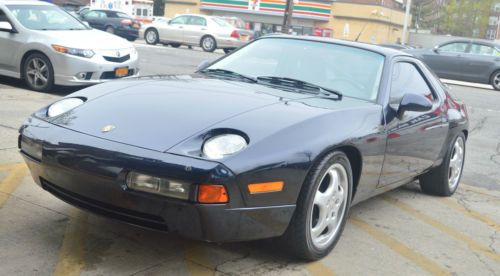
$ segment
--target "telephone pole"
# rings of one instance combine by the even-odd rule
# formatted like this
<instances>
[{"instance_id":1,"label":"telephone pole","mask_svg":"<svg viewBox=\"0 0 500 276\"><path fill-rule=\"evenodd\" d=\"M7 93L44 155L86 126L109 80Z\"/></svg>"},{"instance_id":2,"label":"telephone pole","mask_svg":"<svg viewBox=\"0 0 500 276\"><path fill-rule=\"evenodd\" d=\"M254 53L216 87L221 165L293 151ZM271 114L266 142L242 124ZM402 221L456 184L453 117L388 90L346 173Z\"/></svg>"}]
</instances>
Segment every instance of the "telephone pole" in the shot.
<instances>
[{"instance_id":1,"label":"telephone pole","mask_svg":"<svg viewBox=\"0 0 500 276\"><path fill-rule=\"evenodd\" d=\"M287 0L284 14L284 18L282 28L282 32L286 34L289 34L289 29L290 31L292 17L294 4L294 0Z\"/></svg>"},{"instance_id":2,"label":"telephone pole","mask_svg":"<svg viewBox=\"0 0 500 276\"><path fill-rule=\"evenodd\" d=\"M408 31L408 23L412 23L410 22L409 21L410 17L411 3L412 2L411 0L407 0L406 3L406 8L404 20L403 32L402 45L406 45L408 40L407 41Z\"/></svg>"}]
</instances>

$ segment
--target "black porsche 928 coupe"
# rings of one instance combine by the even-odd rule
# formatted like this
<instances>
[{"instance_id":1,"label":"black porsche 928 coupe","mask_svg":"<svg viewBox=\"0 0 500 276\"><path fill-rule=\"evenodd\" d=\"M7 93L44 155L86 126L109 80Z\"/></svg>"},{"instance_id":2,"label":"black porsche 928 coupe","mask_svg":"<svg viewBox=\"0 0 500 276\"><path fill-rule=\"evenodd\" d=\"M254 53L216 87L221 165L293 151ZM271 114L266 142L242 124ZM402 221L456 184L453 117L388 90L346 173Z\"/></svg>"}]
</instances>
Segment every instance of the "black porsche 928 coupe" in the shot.
<instances>
[{"instance_id":1,"label":"black porsche 928 coupe","mask_svg":"<svg viewBox=\"0 0 500 276\"><path fill-rule=\"evenodd\" d=\"M203 63L195 74L188 76L147 77L110 82L78 91L34 113L20 129L19 146L37 184L64 201L89 211L139 225L177 233L189 238L218 242L249 240L280 236L293 254L307 260L319 259L330 252L340 237L351 205L417 179L423 192L441 196L452 196L459 184L463 168L468 127L467 112L463 104L451 97L447 89L421 61L402 52L370 45L320 38L281 36L268 36L254 41L242 48L211 63Z\"/></svg>"}]
</instances>

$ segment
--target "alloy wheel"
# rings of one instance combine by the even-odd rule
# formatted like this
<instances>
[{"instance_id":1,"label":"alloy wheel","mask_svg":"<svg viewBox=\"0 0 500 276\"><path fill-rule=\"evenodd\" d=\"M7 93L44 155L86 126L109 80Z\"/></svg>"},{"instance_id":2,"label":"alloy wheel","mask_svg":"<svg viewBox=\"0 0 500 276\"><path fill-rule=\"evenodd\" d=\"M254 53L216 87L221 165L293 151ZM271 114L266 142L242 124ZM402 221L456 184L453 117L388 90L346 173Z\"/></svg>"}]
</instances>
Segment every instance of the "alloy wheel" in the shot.
<instances>
[{"instance_id":1,"label":"alloy wheel","mask_svg":"<svg viewBox=\"0 0 500 276\"><path fill-rule=\"evenodd\" d=\"M146 36L146 40L149 44L153 44L156 43L157 39L157 35L155 31L151 30L147 32Z\"/></svg>"},{"instance_id":2,"label":"alloy wheel","mask_svg":"<svg viewBox=\"0 0 500 276\"><path fill-rule=\"evenodd\" d=\"M203 39L202 44L204 50L208 51L214 48L215 42L213 38L208 36L207 37Z\"/></svg>"},{"instance_id":3,"label":"alloy wheel","mask_svg":"<svg viewBox=\"0 0 500 276\"><path fill-rule=\"evenodd\" d=\"M328 168L321 181L316 191L312 205L312 213L310 217L310 230L312 242L317 248L322 249L327 247L331 244L339 229L345 213L348 194L348 175L346 169L340 163L336 163Z\"/></svg>"},{"instance_id":4,"label":"alloy wheel","mask_svg":"<svg viewBox=\"0 0 500 276\"><path fill-rule=\"evenodd\" d=\"M464 141L462 137L458 137L456 140L451 153L450 158L448 173L448 184L451 192L455 189L459 183L460 178L462 171L464 159L465 145Z\"/></svg>"},{"instance_id":5,"label":"alloy wheel","mask_svg":"<svg viewBox=\"0 0 500 276\"><path fill-rule=\"evenodd\" d=\"M49 74L50 74L48 66L42 59L38 58L33 58L28 62L26 70L26 76L29 82L34 88L38 89L42 88L46 86L49 79Z\"/></svg>"},{"instance_id":6,"label":"alloy wheel","mask_svg":"<svg viewBox=\"0 0 500 276\"><path fill-rule=\"evenodd\" d=\"M496 90L500 90L500 72L494 75L492 84Z\"/></svg>"}]
</instances>

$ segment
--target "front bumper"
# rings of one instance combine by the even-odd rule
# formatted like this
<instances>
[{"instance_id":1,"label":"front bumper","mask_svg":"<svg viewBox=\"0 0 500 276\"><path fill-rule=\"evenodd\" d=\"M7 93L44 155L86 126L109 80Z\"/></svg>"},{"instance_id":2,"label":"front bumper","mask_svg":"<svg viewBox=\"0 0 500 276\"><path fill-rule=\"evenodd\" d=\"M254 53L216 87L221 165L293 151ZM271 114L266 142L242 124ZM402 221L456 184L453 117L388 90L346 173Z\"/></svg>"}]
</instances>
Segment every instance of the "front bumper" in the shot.
<instances>
[{"instance_id":1,"label":"front bumper","mask_svg":"<svg viewBox=\"0 0 500 276\"><path fill-rule=\"evenodd\" d=\"M295 209L295 205L259 207L248 206L245 202L240 188L236 185L237 176L233 175L229 169L219 163L143 149L101 139L58 127L32 117L29 122L21 128L21 135L44 146L41 160L37 160L21 150L23 156L36 183L59 198L71 204L98 214L118 219L129 223L177 233L188 238L217 242L222 242L259 239L282 235L286 229ZM226 204L198 204L193 199L186 201L140 192L127 189L125 182L126 174L131 170L186 181L193 184L193 190L201 183L213 183L225 185L228 191L230 202Z\"/></svg>"},{"instance_id":2,"label":"front bumper","mask_svg":"<svg viewBox=\"0 0 500 276\"><path fill-rule=\"evenodd\" d=\"M128 53L128 59L126 54L119 58L106 56L109 54L98 51L92 58L86 58L58 53L54 53L51 59L54 68L55 84L59 85L68 86L89 85L96 84L119 78L115 74L115 70L118 68L128 68L128 74L122 77L134 77L139 75L138 58L138 53ZM81 77L82 72L85 76Z\"/></svg>"}]
</instances>

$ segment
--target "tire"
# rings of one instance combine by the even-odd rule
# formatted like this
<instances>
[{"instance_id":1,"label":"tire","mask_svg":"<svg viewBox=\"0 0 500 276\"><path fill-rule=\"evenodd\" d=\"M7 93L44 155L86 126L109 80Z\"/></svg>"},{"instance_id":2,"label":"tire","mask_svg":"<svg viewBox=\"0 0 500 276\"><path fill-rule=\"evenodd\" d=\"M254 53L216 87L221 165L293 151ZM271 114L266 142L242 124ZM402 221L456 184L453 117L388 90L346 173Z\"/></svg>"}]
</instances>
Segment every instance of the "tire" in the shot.
<instances>
[{"instance_id":1,"label":"tire","mask_svg":"<svg viewBox=\"0 0 500 276\"><path fill-rule=\"evenodd\" d=\"M133 42L138 38L135 37L126 37L127 41Z\"/></svg>"},{"instance_id":2,"label":"tire","mask_svg":"<svg viewBox=\"0 0 500 276\"><path fill-rule=\"evenodd\" d=\"M175 43L168 44L172 47L174 48L178 48L182 45L177 43L176 43Z\"/></svg>"},{"instance_id":3,"label":"tire","mask_svg":"<svg viewBox=\"0 0 500 276\"><path fill-rule=\"evenodd\" d=\"M22 71L24 80L27 86L32 90L43 92L49 91L54 85L54 72L53 67L49 59L44 55L40 53L33 53L28 56L25 60L23 64Z\"/></svg>"},{"instance_id":4,"label":"tire","mask_svg":"<svg viewBox=\"0 0 500 276\"><path fill-rule=\"evenodd\" d=\"M158 32L154 29L149 29L145 31L144 38L147 44L152 45L154 45L158 43L159 39Z\"/></svg>"},{"instance_id":5,"label":"tire","mask_svg":"<svg viewBox=\"0 0 500 276\"><path fill-rule=\"evenodd\" d=\"M107 26L105 29L105 31L111 34L114 34L115 32L114 28L111 26Z\"/></svg>"},{"instance_id":6,"label":"tire","mask_svg":"<svg viewBox=\"0 0 500 276\"><path fill-rule=\"evenodd\" d=\"M224 48L223 50L225 54L228 54L232 52L233 50L234 52L234 48Z\"/></svg>"},{"instance_id":7,"label":"tire","mask_svg":"<svg viewBox=\"0 0 500 276\"><path fill-rule=\"evenodd\" d=\"M298 198L295 212L286 232L281 238L285 246L289 247L290 253L301 259L311 261L320 259L329 254L335 246L339 239L346 223L351 202L352 194L352 169L348 158L342 151L334 151L325 156L318 164L314 166L303 184L301 191ZM323 222L329 223L327 217L334 218L332 226L322 227ZM331 180L335 179L333 175L337 175L337 189ZM326 208L327 218L321 218L321 214L324 213ZM326 207L322 213L320 205ZM340 192L339 188L340 186L343 192ZM319 204L319 202L325 203L325 205ZM335 213L335 217L329 216ZM318 196L319 193L324 196ZM315 238L315 232L318 233Z\"/></svg>"},{"instance_id":8,"label":"tire","mask_svg":"<svg viewBox=\"0 0 500 276\"><path fill-rule=\"evenodd\" d=\"M500 70L498 70L493 73L490 79L490 83L496 91L500 90Z\"/></svg>"},{"instance_id":9,"label":"tire","mask_svg":"<svg viewBox=\"0 0 500 276\"><path fill-rule=\"evenodd\" d=\"M212 36L208 35L201 38L200 45L204 52L212 52L216 50L217 48L217 44L216 40Z\"/></svg>"},{"instance_id":10,"label":"tire","mask_svg":"<svg viewBox=\"0 0 500 276\"><path fill-rule=\"evenodd\" d=\"M419 177L419 181L421 189L424 193L437 196L451 196L457 189L462 176L463 168L465 158L466 142L464 134L460 133L454 138L449 146L444 160L441 165L424 174ZM453 161L454 158L457 161Z\"/></svg>"}]
</instances>

